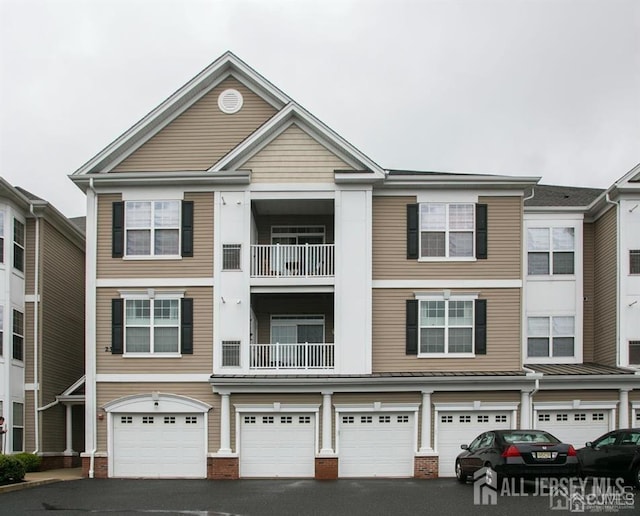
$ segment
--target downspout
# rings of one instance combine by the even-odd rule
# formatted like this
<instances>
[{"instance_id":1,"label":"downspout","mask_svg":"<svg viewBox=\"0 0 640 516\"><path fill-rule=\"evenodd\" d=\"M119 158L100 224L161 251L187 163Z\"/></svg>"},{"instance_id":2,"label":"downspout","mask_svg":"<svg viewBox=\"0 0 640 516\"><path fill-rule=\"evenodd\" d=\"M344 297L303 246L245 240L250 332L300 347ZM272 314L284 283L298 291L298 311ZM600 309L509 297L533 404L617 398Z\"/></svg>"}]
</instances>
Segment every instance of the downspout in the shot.
<instances>
[{"instance_id":1,"label":"downspout","mask_svg":"<svg viewBox=\"0 0 640 516\"><path fill-rule=\"evenodd\" d=\"M530 407L528 408L529 412L529 419L531 428L533 428L535 424L533 417L533 396L539 391L540 385L540 380L544 374L538 373L532 369L523 366L523 370L527 371L527 375L534 376L534 387L529 393Z\"/></svg>"},{"instance_id":2,"label":"downspout","mask_svg":"<svg viewBox=\"0 0 640 516\"><path fill-rule=\"evenodd\" d=\"M618 314L616 324L616 365L620 367L621 342L620 344L621 328L621 320L622 316L621 305L621 290L622 282L621 265L620 261L621 257L620 249L621 241L621 229L620 220L621 216L620 203L611 200L609 192L608 190L605 195L606 203L616 206L616 292L616 313Z\"/></svg>"},{"instance_id":3,"label":"downspout","mask_svg":"<svg viewBox=\"0 0 640 516\"><path fill-rule=\"evenodd\" d=\"M93 418L92 429L92 448L90 452L90 462L88 474L89 478L94 478L95 456L97 449L97 430L96 426L97 414L96 373L97 373L96 364L96 358L95 355L91 361L91 381L93 384L91 388L91 401L93 412L91 416ZM92 223L95 227L89 229L94 232L93 245L97 246L97 193L94 187L94 178L90 176L89 183L89 188L93 195L93 206ZM93 302L93 307L87 307L95 312L95 295L92 296ZM95 342L91 347L94 356L96 352ZM96 255L97 249L92 253L94 261L97 259ZM90 287L95 289L95 283L93 280ZM94 336L95 334L95 317L92 319L94 323ZM96 264L92 264L92 270L95 270Z\"/></svg>"},{"instance_id":4,"label":"downspout","mask_svg":"<svg viewBox=\"0 0 640 516\"><path fill-rule=\"evenodd\" d=\"M33 346L34 350L33 365L34 420L35 432L35 449L33 453L36 454L40 451L40 436L39 399L40 386L39 379L39 288L40 244L40 220L34 211L34 206L31 202L30 207L30 213L35 219L35 245L34 268L33 323Z\"/></svg>"}]
</instances>

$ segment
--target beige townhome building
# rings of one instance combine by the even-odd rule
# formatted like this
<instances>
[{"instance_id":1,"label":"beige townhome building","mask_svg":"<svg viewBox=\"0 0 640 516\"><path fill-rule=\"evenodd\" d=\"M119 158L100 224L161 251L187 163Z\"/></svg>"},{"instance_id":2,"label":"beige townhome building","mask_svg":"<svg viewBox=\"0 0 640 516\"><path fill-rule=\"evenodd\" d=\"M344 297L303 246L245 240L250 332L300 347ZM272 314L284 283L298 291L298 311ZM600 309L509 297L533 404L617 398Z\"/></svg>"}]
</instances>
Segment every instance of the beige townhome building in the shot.
<instances>
[{"instance_id":1,"label":"beige townhome building","mask_svg":"<svg viewBox=\"0 0 640 516\"><path fill-rule=\"evenodd\" d=\"M24 452L34 453L42 457L42 468L76 466L80 464L80 453L84 448L84 255L84 233L79 221L70 221L48 202L19 187L14 187L0 176L0 414L5 418L4 433L0 435L2 453L9 454Z\"/></svg>"},{"instance_id":2,"label":"beige townhome building","mask_svg":"<svg viewBox=\"0 0 640 516\"><path fill-rule=\"evenodd\" d=\"M622 264L621 218L638 221L640 209L627 213L625 192L636 176L606 192L576 189L577 199L559 187L540 187L536 177L387 170L368 157L231 53L227 52L78 170L70 178L87 194L86 401L84 472L91 477L249 478L254 477L452 477L458 448L487 428L548 427L577 445L611 428L630 425L640 410L640 378L632 367L638 344L622 348L616 312L631 303L621 289L615 264Z\"/></svg>"}]
</instances>

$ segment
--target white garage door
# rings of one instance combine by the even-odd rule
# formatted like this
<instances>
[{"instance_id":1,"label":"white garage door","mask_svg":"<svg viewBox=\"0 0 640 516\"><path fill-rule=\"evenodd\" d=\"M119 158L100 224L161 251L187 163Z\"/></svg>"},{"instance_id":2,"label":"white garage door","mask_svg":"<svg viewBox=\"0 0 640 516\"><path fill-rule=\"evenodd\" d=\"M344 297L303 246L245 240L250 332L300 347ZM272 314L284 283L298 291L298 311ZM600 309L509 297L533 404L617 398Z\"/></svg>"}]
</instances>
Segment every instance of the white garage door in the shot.
<instances>
[{"instance_id":1,"label":"white garage door","mask_svg":"<svg viewBox=\"0 0 640 516\"><path fill-rule=\"evenodd\" d=\"M313 477L315 473L315 415L305 414L247 414L241 416L240 455L240 477Z\"/></svg>"},{"instance_id":2,"label":"white garage door","mask_svg":"<svg viewBox=\"0 0 640 516\"><path fill-rule=\"evenodd\" d=\"M610 410L577 410L539 410L537 413L536 424L536 428L548 431L562 441L573 444L576 449L584 446L585 442L594 440L601 435L609 431L609 426Z\"/></svg>"},{"instance_id":3,"label":"white garage door","mask_svg":"<svg viewBox=\"0 0 640 516\"><path fill-rule=\"evenodd\" d=\"M413 413L377 413L342 414L339 419L339 477L412 477L414 472L415 425Z\"/></svg>"},{"instance_id":4,"label":"white garage door","mask_svg":"<svg viewBox=\"0 0 640 516\"><path fill-rule=\"evenodd\" d=\"M119 477L167 478L206 478L205 419L203 414L113 414L113 469L112 476Z\"/></svg>"},{"instance_id":5,"label":"white garage door","mask_svg":"<svg viewBox=\"0 0 640 516\"><path fill-rule=\"evenodd\" d=\"M488 430L512 428L511 419L513 414L509 411L465 411L461 412L439 412L438 419L437 442L437 449L439 456L439 477L450 477L455 476L455 459L462 451L460 447L463 444L468 444L480 434Z\"/></svg>"}]
</instances>

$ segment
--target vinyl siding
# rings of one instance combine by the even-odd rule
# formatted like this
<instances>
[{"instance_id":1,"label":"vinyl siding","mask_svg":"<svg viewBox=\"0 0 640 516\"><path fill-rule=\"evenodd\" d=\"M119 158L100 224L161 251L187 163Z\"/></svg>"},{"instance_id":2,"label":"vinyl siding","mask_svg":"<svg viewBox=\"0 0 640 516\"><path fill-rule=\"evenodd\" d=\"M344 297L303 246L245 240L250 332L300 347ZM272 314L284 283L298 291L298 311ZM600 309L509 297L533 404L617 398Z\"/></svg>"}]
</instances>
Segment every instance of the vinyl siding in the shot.
<instances>
[{"instance_id":1,"label":"vinyl siding","mask_svg":"<svg viewBox=\"0 0 640 516\"><path fill-rule=\"evenodd\" d=\"M202 98L114 168L114 172L207 170L273 116L277 112L274 108L234 78L228 78ZM231 115L221 112L218 106L218 95L227 88L237 89L243 96L243 106L239 112Z\"/></svg>"},{"instance_id":2,"label":"vinyl siding","mask_svg":"<svg viewBox=\"0 0 640 516\"><path fill-rule=\"evenodd\" d=\"M41 286L42 348L41 352L42 396L42 403L47 404L55 400L55 396L60 394L84 375L84 308L85 298L84 251L71 243L49 223L45 222L42 233L43 248Z\"/></svg>"},{"instance_id":3,"label":"vinyl siding","mask_svg":"<svg viewBox=\"0 0 640 516\"><path fill-rule=\"evenodd\" d=\"M460 279L521 279L522 219L522 199L518 197L480 197L479 202L488 204L488 259L469 262L448 261L432 262L422 262L406 259L406 205L417 202L415 197L398 197L374 196L373 201L373 280L410 279L419 279L423 280L451 278Z\"/></svg>"},{"instance_id":4,"label":"vinyl siding","mask_svg":"<svg viewBox=\"0 0 640 516\"><path fill-rule=\"evenodd\" d=\"M185 396L208 404L213 407L208 413L208 453L214 453L219 449L220 437L220 397L212 393L210 384L206 382L200 383L97 383L97 408L103 407L107 403L126 396L139 395L148 395L155 391L165 394L173 394ZM108 417L97 421L97 452L102 453L107 453L107 433Z\"/></svg>"},{"instance_id":5,"label":"vinyl siding","mask_svg":"<svg viewBox=\"0 0 640 516\"><path fill-rule=\"evenodd\" d=\"M615 366L617 362L616 352L617 330L616 318L617 298L617 228L616 209L612 208L595 222L594 238L595 242L595 257L594 264L595 276L594 285L595 291L594 314L594 360L599 363Z\"/></svg>"},{"instance_id":6,"label":"vinyl siding","mask_svg":"<svg viewBox=\"0 0 640 516\"><path fill-rule=\"evenodd\" d=\"M180 373L184 374L195 373L211 373L213 365L212 359L213 347L213 289L208 287L194 287L185 290L184 297L194 298L194 353L190 355L184 355L178 358L135 358L112 354L108 350L111 346L111 299L120 297L118 290L109 288L99 288L97 292L97 313L102 315L98 317L96 342L97 350L97 373L102 374L109 374L146 373L150 374L171 373Z\"/></svg>"},{"instance_id":7,"label":"vinyl siding","mask_svg":"<svg viewBox=\"0 0 640 516\"><path fill-rule=\"evenodd\" d=\"M98 196L98 233L97 256L97 278L149 278L192 277L212 277L213 273L214 204L213 193L185 193L184 200L194 201L194 256L173 260L154 259L144 260L129 260L121 258L112 258L112 203L121 200L121 194L103 194Z\"/></svg>"},{"instance_id":8,"label":"vinyl siding","mask_svg":"<svg viewBox=\"0 0 640 516\"><path fill-rule=\"evenodd\" d=\"M521 298L520 289L486 289L480 292L479 298L487 300L487 354L469 358L419 358L405 353L406 333L405 325L406 299L414 299L414 289L373 289L373 329L372 366L373 372L465 371L490 371L519 370L521 362L520 332L521 328ZM456 291L452 290L454 296Z\"/></svg>"},{"instance_id":9,"label":"vinyl siding","mask_svg":"<svg viewBox=\"0 0 640 516\"><path fill-rule=\"evenodd\" d=\"M594 223L584 223L583 228L584 249L583 252L583 294L584 298L583 307L583 362L593 362L594 358L594 298L595 294L594 285Z\"/></svg>"},{"instance_id":10,"label":"vinyl siding","mask_svg":"<svg viewBox=\"0 0 640 516\"><path fill-rule=\"evenodd\" d=\"M252 170L251 180L255 183L266 182L274 183L291 182L334 183L334 170L351 170L352 168L328 150L297 126L293 124L241 167Z\"/></svg>"}]
</instances>

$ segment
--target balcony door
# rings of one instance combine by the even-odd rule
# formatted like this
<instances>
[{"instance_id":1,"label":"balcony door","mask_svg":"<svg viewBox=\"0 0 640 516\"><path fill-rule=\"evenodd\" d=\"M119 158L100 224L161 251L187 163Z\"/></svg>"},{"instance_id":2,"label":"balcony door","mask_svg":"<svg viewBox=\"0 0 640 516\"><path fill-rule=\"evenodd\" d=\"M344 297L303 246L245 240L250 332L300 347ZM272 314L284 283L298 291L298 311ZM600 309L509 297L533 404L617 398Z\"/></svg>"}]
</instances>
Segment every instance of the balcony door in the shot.
<instances>
[{"instance_id":1,"label":"balcony door","mask_svg":"<svg viewBox=\"0 0 640 516\"><path fill-rule=\"evenodd\" d=\"M271 229L271 244L292 245L317 244L325 244L325 226L273 226Z\"/></svg>"},{"instance_id":2,"label":"balcony door","mask_svg":"<svg viewBox=\"0 0 640 516\"><path fill-rule=\"evenodd\" d=\"M320 315L310 315L308 316L272 316L271 323L271 344L289 344L320 343L324 343L324 316Z\"/></svg>"}]
</instances>

